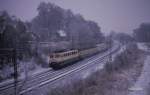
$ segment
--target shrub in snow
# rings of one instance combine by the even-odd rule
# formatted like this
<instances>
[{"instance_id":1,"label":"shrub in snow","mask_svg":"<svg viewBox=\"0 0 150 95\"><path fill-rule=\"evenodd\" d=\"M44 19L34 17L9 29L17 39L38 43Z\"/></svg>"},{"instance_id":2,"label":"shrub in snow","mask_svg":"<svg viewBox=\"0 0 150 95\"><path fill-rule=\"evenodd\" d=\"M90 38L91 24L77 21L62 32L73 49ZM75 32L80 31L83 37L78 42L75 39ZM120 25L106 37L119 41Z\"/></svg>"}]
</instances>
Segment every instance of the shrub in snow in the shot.
<instances>
[{"instance_id":1,"label":"shrub in snow","mask_svg":"<svg viewBox=\"0 0 150 95\"><path fill-rule=\"evenodd\" d=\"M8 65L4 65L4 66L0 71L0 81L7 79L12 77L14 72L13 69L14 68Z\"/></svg>"},{"instance_id":2,"label":"shrub in snow","mask_svg":"<svg viewBox=\"0 0 150 95\"><path fill-rule=\"evenodd\" d=\"M111 63L107 63L105 66L106 70L109 72L115 71L119 70L123 68L128 68L128 67L133 65L131 64L135 64L138 62L136 62L139 57L140 53L140 51L135 43L130 43L126 46L125 50L118 55L116 56L115 60Z\"/></svg>"},{"instance_id":3,"label":"shrub in snow","mask_svg":"<svg viewBox=\"0 0 150 95\"><path fill-rule=\"evenodd\" d=\"M27 66L28 70L34 70L36 67L36 65L33 58L28 62L27 61Z\"/></svg>"},{"instance_id":4,"label":"shrub in snow","mask_svg":"<svg viewBox=\"0 0 150 95\"><path fill-rule=\"evenodd\" d=\"M29 59L31 60L25 61L21 61L19 65L20 74L21 72L30 71L36 69L36 63L34 62L34 58Z\"/></svg>"}]
</instances>

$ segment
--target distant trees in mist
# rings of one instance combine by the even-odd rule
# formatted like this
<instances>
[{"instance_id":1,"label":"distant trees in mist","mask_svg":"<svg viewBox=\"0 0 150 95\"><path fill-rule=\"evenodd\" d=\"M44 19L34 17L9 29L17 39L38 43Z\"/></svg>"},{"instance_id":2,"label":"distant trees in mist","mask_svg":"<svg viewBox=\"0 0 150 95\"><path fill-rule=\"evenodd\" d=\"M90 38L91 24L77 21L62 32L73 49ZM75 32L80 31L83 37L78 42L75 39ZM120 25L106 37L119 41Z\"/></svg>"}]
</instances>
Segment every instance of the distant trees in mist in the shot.
<instances>
[{"instance_id":1,"label":"distant trees in mist","mask_svg":"<svg viewBox=\"0 0 150 95\"><path fill-rule=\"evenodd\" d=\"M112 40L117 40L119 42L123 45L127 44L134 41L134 37L132 35L122 32L117 32L114 31L110 32L109 36L107 38L109 41L111 37Z\"/></svg>"},{"instance_id":2,"label":"distant trees in mist","mask_svg":"<svg viewBox=\"0 0 150 95\"><path fill-rule=\"evenodd\" d=\"M114 37L114 39L118 40L121 44L126 44L134 41L134 38L132 37L133 36L125 33L116 33Z\"/></svg>"},{"instance_id":3,"label":"distant trees in mist","mask_svg":"<svg viewBox=\"0 0 150 95\"><path fill-rule=\"evenodd\" d=\"M140 42L150 42L150 23L143 23L136 29L135 29L133 34L136 40Z\"/></svg>"}]
</instances>

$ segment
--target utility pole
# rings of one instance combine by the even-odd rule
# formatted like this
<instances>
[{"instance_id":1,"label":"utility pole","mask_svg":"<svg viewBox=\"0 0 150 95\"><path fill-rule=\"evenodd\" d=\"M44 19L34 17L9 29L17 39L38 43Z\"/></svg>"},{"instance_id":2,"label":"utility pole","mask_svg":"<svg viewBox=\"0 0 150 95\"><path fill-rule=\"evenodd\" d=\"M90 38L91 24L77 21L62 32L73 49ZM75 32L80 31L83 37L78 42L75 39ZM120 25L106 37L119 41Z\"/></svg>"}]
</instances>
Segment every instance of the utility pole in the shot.
<instances>
[{"instance_id":1,"label":"utility pole","mask_svg":"<svg viewBox=\"0 0 150 95\"><path fill-rule=\"evenodd\" d=\"M12 61L14 68L13 66L14 70L14 75L13 73L14 77L14 95L18 95L17 90L18 74L18 69L17 71L18 68L17 67L16 54L16 49L10 48L2 48L1 50L0 48L1 55L0 53L0 58L8 57L7 58L7 60L10 60L11 58L11 63ZM4 60L6 60L5 58Z\"/></svg>"},{"instance_id":2,"label":"utility pole","mask_svg":"<svg viewBox=\"0 0 150 95\"><path fill-rule=\"evenodd\" d=\"M14 91L15 95L18 95L17 91L17 87L18 77L18 71L16 57L16 49L13 49L13 57L14 69L14 89L15 93Z\"/></svg>"},{"instance_id":3,"label":"utility pole","mask_svg":"<svg viewBox=\"0 0 150 95\"><path fill-rule=\"evenodd\" d=\"M109 38L109 46L110 50L109 55L109 63L113 62L112 61L112 55L111 51L112 43L112 35L110 35Z\"/></svg>"}]
</instances>

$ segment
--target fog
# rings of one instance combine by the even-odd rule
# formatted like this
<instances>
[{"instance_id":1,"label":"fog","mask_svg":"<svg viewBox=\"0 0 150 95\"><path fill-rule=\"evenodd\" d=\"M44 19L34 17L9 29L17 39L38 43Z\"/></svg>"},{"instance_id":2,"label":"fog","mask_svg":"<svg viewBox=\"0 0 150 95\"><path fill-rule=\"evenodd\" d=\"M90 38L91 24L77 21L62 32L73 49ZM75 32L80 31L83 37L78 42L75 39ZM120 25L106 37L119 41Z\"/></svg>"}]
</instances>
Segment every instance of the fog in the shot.
<instances>
[{"instance_id":1,"label":"fog","mask_svg":"<svg viewBox=\"0 0 150 95\"><path fill-rule=\"evenodd\" d=\"M34 17L37 15L37 7L41 1L51 2L65 9L69 9L73 11L75 14L80 13L85 19L89 20L93 20L97 22L101 28L102 30L102 32L107 33L111 31L112 30L119 32L122 32L131 33L133 29L134 29L139 26L142 22L150 22L150 10L149 12L150 6L150 0L31 0L1 0L0 3L0 10L6 10L12 15L14 15L20 18L25 21L27 20L29 21Z\"/></svg>"}]
</instances>

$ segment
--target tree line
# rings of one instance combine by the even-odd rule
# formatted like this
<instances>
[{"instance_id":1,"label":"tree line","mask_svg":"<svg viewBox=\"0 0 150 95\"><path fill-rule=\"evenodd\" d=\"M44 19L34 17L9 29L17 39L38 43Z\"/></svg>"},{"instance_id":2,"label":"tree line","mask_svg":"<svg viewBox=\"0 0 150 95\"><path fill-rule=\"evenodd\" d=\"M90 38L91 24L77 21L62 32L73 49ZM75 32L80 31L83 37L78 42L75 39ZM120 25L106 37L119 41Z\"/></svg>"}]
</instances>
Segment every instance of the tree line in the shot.
<instances>
[{"instance_id":1,"label":"tree line","mask_svg":"<svg viewBox=\"0 0 150 95\"><path fill-rule=\"evenodd\" d=\"M10 15L5 11L0 12L0 49L9 48L13 48L21 51L16 51L22 53L16 57L21 60L33 57L34 56L38 58L41 56L37 54L40 53L37 48L38 48L37 42L49 42L58 43L63 41L69 43L68 49L78 49L80 50L89 48L94 47L99 43L103 42L105 38L101 31L101 29L96 22L86 20L79 14L74 14L71 10L67 10L63 9L56 5L55 4L42 2L40 4L37 9L38 13L38 15L34 17L31 21L27 22L22 22L19 18ZM4 63L5 64L4 60L6 60L4 58L0 58L0 63L3 68L2 64ZM7 56L4 57L7 59ZM62 46L58 47L61 48L61 47ZM47 47L50 48L52 47Z\"/></svg>"},{"instance_id":2,"label":"tree line","mask_svg":"<svg viewBox=\"0 0 150 95\"><path fill-rule=\"evenodd\" d=\"M31 22L31 31L32 31L38 35L39 35L39 40L42 41L50 41L54 42L63 41L70 41L71 45L70 48L75 49L82 49L94 47L96 44L104 41L104 37L97 23L92 21L88 21L83 18L82 15L78 14L74 14L70 11L72 10L65 10L55 5L56 4L42 2L37 9L38 10L38 14ZM66 35L62 36L60 32L62 32Z\"/></svg>"},{"instance_id":3,"label":"tree line","mask_svg":"<svg viewBox=\"0 0 150 95\"><path fill-rule=\"evenodd\" d=\"M60 7L54 4L50 3L41 2L37 9L38 13L38 15L34 17L31 21L28 22L24 22L14 16L10 16L6 11L0 12L0 49L5 48L11 48L22 49L22 56L26 58L29 58L33 56L37 56L37 49L36 44L34 48L33 49L32 41L35 42L52 42L56 43L64 41L64 42L68 42L70 45L67 47L70 49L78 49L80 50L94 47L98 44L103 42L106 41L107 37L105 37L101 31L101 28L96 22L92 21L83 19L85 18L80 14L74 14L71 10L67 10ZM114 38L120 41L122 42L120 43L129 42L135 40L141 42L150 42L150 23L144 23L139 26L139 28L133 30L133 35L131 36L127 34L123 33L119 33L114 36Z\"/></svg>"}]
</instances>

